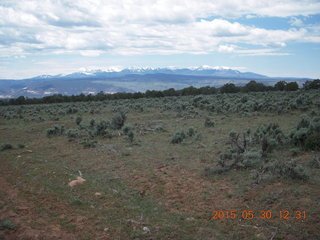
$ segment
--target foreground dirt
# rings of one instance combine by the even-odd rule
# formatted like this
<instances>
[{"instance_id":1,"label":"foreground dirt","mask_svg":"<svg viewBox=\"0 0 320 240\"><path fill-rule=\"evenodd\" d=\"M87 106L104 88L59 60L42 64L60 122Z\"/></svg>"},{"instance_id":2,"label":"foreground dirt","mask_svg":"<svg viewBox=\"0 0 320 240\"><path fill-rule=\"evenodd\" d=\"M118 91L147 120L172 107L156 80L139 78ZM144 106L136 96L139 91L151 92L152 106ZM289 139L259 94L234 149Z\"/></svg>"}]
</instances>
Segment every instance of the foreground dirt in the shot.
<instances>
[{"instance_id":1,"label":"foreground dirt","mask_svg":"<svg viewBox=\"0 0 320 240\"><path fill-rule=\"evenodd\" d=\"M58 223L54 222L48 217L41 216L36 212L37 206L35 202L31 202L20 196L19 191L16 187L12 186L4 177L0 177L0 194L1 192L0 213L1 219L7 219L14 223L18 228L15 230L0 230L0 236L6 240L23 239L27 240L28 239L32 240L43 239L76 239L76 236L61 229L61 227ZM30 223L37 223L36 226L30 226Z\"/></svg>"},{"instance_id":2,"label":"foreground dirt","mask_svg":"<svg viewBox=\"0 0 320 240\"><path fill-rule=\"evenodd\" d=\"M54 240L58 239L63 240L83 239L78 237L85 231L85 227L91 229L95 228L88 222L88 218L84 216L77 216L70 210L68 206L60 202L55 201L52 197L46 196L36 195L38 201L31 201L24 197L22 195L29 191L23 188L23 190L9 183L4 177L0 176L0 220L10 220L14 225L16 229L10 229L0 228L0 239L9 240ZM90 239L113 239L106 233L88 231L91 237ZM77 230L77 234L64 230L61 224L62 222L70 224ZM46 213L41 213L40 207L48 208L43 211ZM56 212L53 216L48 215L51 212Z\"/></svg>"},{"instance_id":3,"label":"foreground dirt","mask_svg":"<svg viewBox=\"0 0 320 240\"><path fill-rule=\"evenodd\" d=\"M227 209L227 206L232 206L236 208L241 199L235 198L231 199L225 197L232 192L233 192L231 184L225 179L214 182L207 180L196 174L179 167L172 167L164 165L156 167L151 177L143 176L132 171L130 175L124 175L123 177L127 179L127 183L138 189L142 195L150 196L154 197L164 203L165 207L171 211L188 214L194 217L207 218L211 216L211 210L216 209Z\"/></svg>"}]
</instances>

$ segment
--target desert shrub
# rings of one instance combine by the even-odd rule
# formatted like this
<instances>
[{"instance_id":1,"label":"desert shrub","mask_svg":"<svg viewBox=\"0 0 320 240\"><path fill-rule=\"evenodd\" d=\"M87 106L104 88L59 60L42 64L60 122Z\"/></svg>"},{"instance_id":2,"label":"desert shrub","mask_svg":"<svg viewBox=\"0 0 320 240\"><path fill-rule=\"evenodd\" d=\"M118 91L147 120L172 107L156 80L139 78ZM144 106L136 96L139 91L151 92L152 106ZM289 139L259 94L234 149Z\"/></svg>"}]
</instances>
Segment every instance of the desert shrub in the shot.
<instances>
[{"instance_id":1,"label":"desert shrub","mask_svg":"<svg viewBox=\"0 0 320 240\"><path fill-rule=\"evenodd\" d=\"M264 124L259 126L254 133L254 139L257 143L261 142L264 138L274 139L278 144L282 144L286 141L286 137L282 131L278 124L272 123L268 124L269 125Z\"/></svg>"},{"instance_id":2,"label":"desert shrub","mask_svg":"<svg viewBox=\"0 0 320 240\"><path fill-rule=\"evenodd\" d=\"M203 98L202 96L196 96L198 97L194 97L192 100L192 105L196 107L199 107L200 104L198 104L202 102L200 101L204 99Z\"/></svg>"},{"instance_id":3,"label":"desert shrub","mask_svg":"<svg viewBox=\"0 0 320 240\"><path fill-rule=\"evenodd\" d=\"M190 127L187 131L187 133L186 131L187 136L191 137L195 135L196 134L196 130L194 128Z\"/></svg>"},{"instance_id":4,"label":"desert shrub","mask_svg":"<svg viewBox=\"0 0 320 240\"><path fill-rule=\"evenodd\" d=\"M26 147L25 146L25 145L21 143L20 143L16 146L21 149Z\"/></svg>"},{"instance_id":5,"label":"desert shrub","mask_svg":"<svg viewBox=\"0 0 320 240\"><path fill-rule=\"evenodd\" d=\"M94 128L95 124L95 120L93 119L91 119L89 123L90 128Z\"/></svg>"},{"instance_id":6,"label":"desert shrub","mask_svg":"<svg viewBox=\"0 0 320 240\"><path fill-rule=\"evenodd\" d=\"M240 100L242 103L246 103L248 100L248 96L244 95L246 96L242 96Z\"/></svg>"},{"instance_id":7,"label":"desert shrub","mask_svg":"<svg viewBox=\"0 0 320 240\"><path fill-rule=\"evenodd\" d=\"M214 127L215 126L215 122L209 118L206 118L204 124L205 127Z\"/></svg>"},{"instance_id":8,"label":"desert shrub","mask_svg":"<svg viewBox=\"0 0 320 240\"><path fill-rule=\"evenodd\" d=\"M266 155L266 153L270 153L277 146L283 145L288 142L287 138L278 125L274 123L271 123L267 125L266 124L260 125L256 130L253 135L254 135L253 139L256 144L261 144L261 148L263 155Z\"/></svg>"},{"instance_id":9,"label":"desert shrub","mask_svg":"<svg viewBox=\"0 0 320 240\"><path fill-rule=\"evenodd\" d=\"M73 114L78 112L78 109L70 107L71 108L67 108L69 109L65 112L68 114Z\"/></svg>"},{"instance_id":10,"label":"desert shrub","mask_svg":"<svg viewBox=\"0 0 320 240\"><path fill-rule=\"evenodd\" d=\"M132 125L125 125L122 130L125 135L129 135L127 134L133 129Z\"/></svg>"},{"instance_id":11,"label":"desert shrub","mask_svg":"<svg viewBox=\"0 0 320 240\"><path fill-rule=\"evenodd\" d=\"M314 157L310 162L309 165L310 167L320 169L320 156L318 156Z\"/></svg>"},{"instance_id":12,"label":"desert shrub","mask_svg":"<svg viewBox=\"0 0 320 240\"><path fill-rule=\"evenodd\" d=\"M308 128L310 124L311 119L310 118L308 115L302 115L299 122L298 121L297 128L298 130L302 128Z\"/></svg>"},{"instance_id":13,"label":"desert shrub","mask_svg":"<svg viewBox=\"0 0 320 240\"><path fill-rule=\"evenodd\" d=\"M58 136L63 135L64 131L65 131L64 126L61 126L57 125L52 127L48 129L47 130L47 137L54 136Z\"/></svg>"},{"instance_id":14,"label":"desert shrub","mask_svg":"<svg viewBox=\"0 0 320 240\"><path fill-rule=\"evenodd\" d=\"M292 148L291 150L290 148L290 152L292 156L296 156L301 152L299 148Z\"/></svg>"},{"instance_id":15,"label":"desert shrub","mask_svg":"<svg viewBox=\"0 0 320 240\"><path fill-rule=\"evenodd\" d=\"M288 179L307 180L309 179L309 174L306 168L301 165L298 165L296 161L292 160L284 162L282 161L276 161L268 167L268 170L270 170L272 174L278 177Z\"/></svg>"},{"instance_id":16,"label":"desert shrub","mask_svg":"<svg viewBox=\"0 0 320 240\"><path fill-rule=\"evenodd\" d=\"M304 146L305 150L320 150L320 132L315 132L307 136L306 141L305 139L305 144Z\"/></svg>"},{"instance_id":17,"label":"desert shrub","mask_svg":"<svg viewBox=\"0 0 320 240\"><path fill-rule=\"evenodd\" d=\"M120 111L118 112L112 117L112 121L111 123L113 128L116 129L121 129L123 126L126 120L126 114L124 112Z\"/></svg>"},{"instance_id":18,"label":"desert shrub","mask_svg":"<svg viewBox=\"0 0 320 240\"><path fill-rule=\"evenodd\" d=\"M82 123L82 118L79 116L77 116L75 120L76 124L79 125L80 125L81 121Z\"/></svg>"},{"instance_id":19,"label":"desert shrub","mask_svg":"<svg viewBox=\"0 0 320 240\"><path fill-rule=\"evenodd\" d=\"M66 132L66 134L68 138L77 138L81 136L81 133L79 129L68 129Z\"/></svg>"},{"instance_id":20,"label":"desert shrub","mask_svg":"<svg viewBox=\"0 0 320 240\"><path fill-rule=\"evenodd\" d=\"M9 219L3 219L5 220L1 220L0 223L0 229L15 230L19 227Z\"/></svg>"},{"instance_id":21,"label":"desert shrub","mask_svg":"<svg viewBox=\"0 0 320 240\"><path fill-rule=\"evenodd\" d=\"M291 132L290 136L291 140L292 141L294 145L299 145L297 146L303 147L308 136L308 129L306 128L299 128L301 129L297 129Z\"/></svg>"},{"instance_id":22,"label":"desert shrub","mask_svg":"<svg viewBox=\"0 0 320 240\"><path fill-rule=\"evenodd\" d=\"M1 151L12 149L13 149L13 148L12 144L8 143L4 143L6 144L2 144L0 150L1 148Z\"/></svg>"},{"instance_id":23,"label":"desert shrub","mask_svg":"<svg viewBox=\"0 0 320 240\"><path fill-rule=\"evenodd\" d=\"M128 134L127 132L127 138L132 144L134 140L134 132L132 130L129 130Z\"/></svg>"},{"instance_id":24,"label":"desert shrub","mask_svg":"<svg viewBox=\"0 0 320 240\"><path fill-rule=\"evenodd\" d=\"M320 117L313 117L310 125L309 128L311 132L320 132Z\"/></svg>"},{"instance_id":25,"label":"desert shrub","mask_svg":"<svg viewBox=\"0 0 320 240\"><path fill-rule=\"evenodd\" d=\"M254 137L252 138L250 129L247 129L241 133L233 131L229 132L229 140L230 146L227 151L219 155L218 165L225 169L235 169L244 168L259 169L263 167L267 160L267 153L271 151L274 147L280 143L285 142L285 137L280 128L275 124L271 124L267 125L262 125L258 127L254 134ZM261 145L261 150L257 150L257 146Z\"/></svg>"},{"instance_id":26,"label":"desert shrub","mask_svg":"<svg viewBox=\"0 0 320 240\"><path fill-rule=\"evenodd\" d=\"M133 108L135 111L139 112L143 112L144 110L144 109L141 105L137 104L138 105L134 105Z\"/></svg>"},{"instance_id":27,"label":"desert shrub","mask_svg":"<svg viewBox=\"0 0 320 240\"><path fill-rule=\"evenodd\" d=\"M184 131L180 131L178 132L177 132L172 136L171 141L172 144L177 144L183 142L183 141L186 137L186 135Z\"/></svg>"},{"instance_id":28,"label":"desert shrub","mask_svg":"<svg viewBox=\"0 0 320 240\"><path fill-rule=\"evenodd\" d=\"M243 159L242 163L245 168L256 168L261 166L263 162L261 158L262 158L262 156L261 152L253 150L249 151L246 151L243 155Z\"/></svg>"},{"instance_id":29,"label":"desert shrub","mask_svg":"<svg viewBox=\"0 0 320 240\"><path fill-rule=\"evenodd\" d=\"M306 150L320 150L320 118L316 117L312 118L306 115L302 115L301 118L296 127L289 135L292 143L295 145L300 147Z\"/></svg>"},{"instance_id":30,"label":"desert shrub","mask_svg":"<svg viewBox=\"0 0 320 240\"><path fill-rule=\"evenodd\" d=\"M105 136L109 135L109 132L106 130L111 126L110 122L105 120L101 120L96 126L96 130L95 135L98 136Z\"/></svg>"}]
</instances>

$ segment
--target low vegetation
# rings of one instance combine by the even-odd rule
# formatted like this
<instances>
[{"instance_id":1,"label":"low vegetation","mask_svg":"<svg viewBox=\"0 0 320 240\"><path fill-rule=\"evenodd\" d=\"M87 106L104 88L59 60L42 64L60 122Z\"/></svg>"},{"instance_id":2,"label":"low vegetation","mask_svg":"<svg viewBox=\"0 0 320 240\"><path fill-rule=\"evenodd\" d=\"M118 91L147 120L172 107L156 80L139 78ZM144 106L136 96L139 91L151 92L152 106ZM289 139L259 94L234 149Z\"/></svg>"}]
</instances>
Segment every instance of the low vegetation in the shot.
<instances>
[{"instance_id":1,"label":"low vegetation","mask_svg":"<svg viewBox=\"0 0 320 240\"><path fill-rule=\"evenodd\" d=\"M50 104L38 103L23 105L6 105L0 107L1 134L0 139L0 172L0 239L27 239L30 234L38 234L39 239L259 239L317 239L320 234L318 226L318 209L320 158L320 93L315 82L307 82L303 89L297 89L295 84L279 82L268 92L262 84L251 83L241 88L229 84L220 89L204 88L200 90L192 88L177 91L167 90L160 93L151 91L144 94L112 95L97 94L98 101L80 101L59 96L47 97L45 101L61 97L63 101ZM259 217L253 219L243 218L244 211L253 211L257 216L263 211L269 211L273 214L271 219ZM236 219L228 218L220 212L220 219L212 219L214 211L236 211ZM83 184L70 188L68 183L80 176L86 180ZM290 219L281 219L280 211L289 211ZM306 212L306 217L297 218L297 211Z\"/></svg>"}]
</instances>

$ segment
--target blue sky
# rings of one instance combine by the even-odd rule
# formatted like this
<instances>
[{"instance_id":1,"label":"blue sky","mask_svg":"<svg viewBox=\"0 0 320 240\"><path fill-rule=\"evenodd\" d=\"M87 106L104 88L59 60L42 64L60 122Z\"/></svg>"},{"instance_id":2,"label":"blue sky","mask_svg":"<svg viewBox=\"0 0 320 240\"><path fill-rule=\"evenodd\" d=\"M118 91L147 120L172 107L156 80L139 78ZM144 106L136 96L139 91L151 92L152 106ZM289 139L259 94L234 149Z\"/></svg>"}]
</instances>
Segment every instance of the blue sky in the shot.
<instances>
[{"instance_id":1,"label":"blue sky","mask_svg":"<svg viewBox=\"0 0 320 240\"><path fill-rule=\"evenodd\" d=\"M18 79L47 74L71 73L88 68L106 68L110 66L164 67L169 66L183 67L204 65L229 67L244 71L249 71L272 76L305 77L320 78L320 0L263 0L259 1L245 0L157 0L153 1L145 0L25 0L1 0L0 5L0 79L10 78Z\"/></svg>"}]
</instances>

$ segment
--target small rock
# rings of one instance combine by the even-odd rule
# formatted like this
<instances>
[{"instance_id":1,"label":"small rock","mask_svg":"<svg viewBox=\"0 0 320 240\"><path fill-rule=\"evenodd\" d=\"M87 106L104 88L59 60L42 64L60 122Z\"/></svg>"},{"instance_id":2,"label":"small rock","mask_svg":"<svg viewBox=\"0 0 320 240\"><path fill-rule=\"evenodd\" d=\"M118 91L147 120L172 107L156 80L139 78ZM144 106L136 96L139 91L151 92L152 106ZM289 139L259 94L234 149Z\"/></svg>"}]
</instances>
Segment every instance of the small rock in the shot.
<instances>
[{"instance_id":1,"label":"small rock","mask_svg":"<svg viewBox=\"0 0 320 240\"><path fill-rule=\"evenodd\" d=\"M100 192L96 192L94 195L97 197L101 197L102 195Z\"/></svg>"},{"instance_id":2,"label":"small rock","mask_svg":"<svg viewBox=\"0 0 320 240\"><path fill-rule=\"evenodd\" d=\"M150 233L150 229L147 227L143 227L143 234L145 234Z\"/></svg>"},{"instance_id":3,"label":"small rock","mask_svg":"<svg viewBox=\"0 0 320 240\"><path fill-rule=\"evenodd\" d=\"M192 217L189 217L185 219L188 221L194 221L196 219Z\"/></svg>"},{"instance_id":4,"label":"small rock","mask_svg":"<svg viewBox=\"0 0 320 240\"><path fill-rule=\"evenodd\" d=\"M104 228L103 232L104 231L105 232L109 231L109 228L108 227Z\"/></svg>"}]
</instances>

